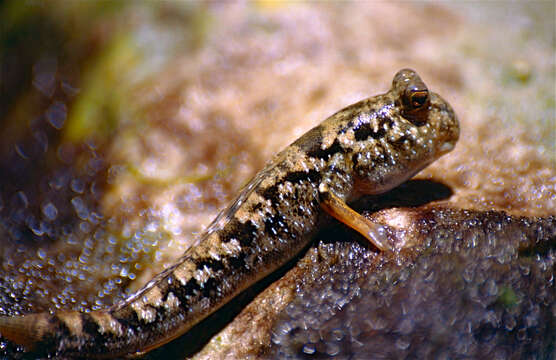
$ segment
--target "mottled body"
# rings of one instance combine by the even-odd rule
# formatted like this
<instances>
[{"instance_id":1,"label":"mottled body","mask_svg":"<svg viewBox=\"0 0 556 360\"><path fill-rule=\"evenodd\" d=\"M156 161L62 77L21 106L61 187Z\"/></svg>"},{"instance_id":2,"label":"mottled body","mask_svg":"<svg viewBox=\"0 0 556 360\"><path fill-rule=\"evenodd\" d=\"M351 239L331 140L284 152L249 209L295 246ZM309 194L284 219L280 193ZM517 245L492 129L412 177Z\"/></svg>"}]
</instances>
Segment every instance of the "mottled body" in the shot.
<instances>
[{"instance_id":1,"label":"mottled body","mask_svg":"<svg viewBox=\"0 0 556 360\"><path fill-rule=\"evenodd\" d=\"M346 203L363 194L377 194L393 188L454 147L459 135L459 125L451 107L439 96L429 91L417 75L412 70L401 70L394 78L392 89L385 94L363 100L336 113L311 130L274 157L241 192L235 201L219 215L207 229L196 246L189 249L173 266L157 276L132 297L108 309L89 313L68 312L35 314L18 317L0 317L0 335L31 350L45 349L53 355L99 357L129 354L151 350L183 334L238 294L284 264L306 247L322 222L330 219L330 214L361 232L381 250L387 250L388 246L380 240L374 224L368 224L357 214L347 207Z\"/></svg>"}]
</instances>

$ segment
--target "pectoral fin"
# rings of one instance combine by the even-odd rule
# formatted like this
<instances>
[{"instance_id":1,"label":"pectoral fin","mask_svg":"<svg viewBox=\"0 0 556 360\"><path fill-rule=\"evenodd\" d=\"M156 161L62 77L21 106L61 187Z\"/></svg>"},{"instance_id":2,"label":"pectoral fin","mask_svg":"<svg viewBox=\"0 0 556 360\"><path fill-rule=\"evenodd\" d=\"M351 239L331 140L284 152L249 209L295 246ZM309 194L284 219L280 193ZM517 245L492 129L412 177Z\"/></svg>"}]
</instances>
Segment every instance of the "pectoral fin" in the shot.
<instances>
[{"instance_id":1,"label":"pectoral fin","mask_svg":"<svg viewBox=\"0 0 556 360\"><path fill-rule=\"evenodd\" d=\"M382 251L393 251L393 248L388 244L388 240L384 232L384 228L379 224L370 221L355 211L340 198L331 191L323 190L321 188L321 206L327 213L351 228L357 231L367 239L375 246Z\"/></svg>"}]
</instances>

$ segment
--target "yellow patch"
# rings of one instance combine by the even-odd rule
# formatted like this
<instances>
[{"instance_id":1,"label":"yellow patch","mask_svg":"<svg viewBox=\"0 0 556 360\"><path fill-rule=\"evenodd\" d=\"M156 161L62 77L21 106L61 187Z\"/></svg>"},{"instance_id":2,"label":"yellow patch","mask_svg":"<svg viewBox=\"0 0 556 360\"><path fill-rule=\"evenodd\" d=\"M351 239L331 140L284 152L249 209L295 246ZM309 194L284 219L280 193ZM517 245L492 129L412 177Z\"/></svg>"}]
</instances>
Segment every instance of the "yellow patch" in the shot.
<instances>
[{"instance_id":1,"label":"yellow patch","mask_svg":"<svg viewBox=\"0 0 556 360\"><path fill-rule=\"evenodd\" d=\"M174 277L179 281L182 286L185 286L190 279L191 279L196 268L195 264L188 260L186 260L176 268L173 272Z\"/></svg>"},{"instance_id":2,"label":"yellow patch","mask_svg":"<svg viewBox=\"0 0 556 360\"><path fill-rule=\"evenodd\" d=\"M82 335L83 323L82 314L78 312L74 311L68 312L61 312L56 315L59 320L64 323L69 330L72 335L78 336Z\"/></svg>"},{"instance_id":3,"label":"yellow patch","mask_svg":"<svg viewBox=\"0 0 556 360\"><path fill-rule=\"evenodd\" d=\"M131 304L131 308L136 312L138 318L141 320L145 321L146 323L150 323L154 321L156 318L156 310L151 307L147 306L142 302L140 301L136 301Z\"/></svg>"},{"instance_id":4,"label":"yellow patch","mask_svg":"<svg viewBox=\"0 0 556 360\"><path fill-rule=\"evenodd\" d=\"M162 304L162 295L160 290L157 286L153 286L145 295L144 294L143 301L145 304L149 304L155 307L160 307Z\"/></svg>"},{"instance_id":5,"label":"yellow patch","mask_svg":"<svg viewBox=\"0 0 556 360\"><path fill-rule=\"evenodd\" d=\"M270 206L270 201L263 198L258 194L256 192L252 192L243 205L238 209L234 215L237 220L241 223L245 223L250 220L261 225L262 221L261 217L258 212L254 212L247 210L251 208L255 205L260 203L266 206Z\"/></svg>"}]
</instances>

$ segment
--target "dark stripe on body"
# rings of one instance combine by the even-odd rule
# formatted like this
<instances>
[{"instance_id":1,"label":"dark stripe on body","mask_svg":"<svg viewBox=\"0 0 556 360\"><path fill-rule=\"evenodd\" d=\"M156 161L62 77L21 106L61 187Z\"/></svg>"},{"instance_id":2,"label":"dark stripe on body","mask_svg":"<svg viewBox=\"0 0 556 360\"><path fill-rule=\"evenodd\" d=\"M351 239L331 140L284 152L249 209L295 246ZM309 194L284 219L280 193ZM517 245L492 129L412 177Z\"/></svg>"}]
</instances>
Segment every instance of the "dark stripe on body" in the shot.
<instances>
[{"instance_id":1,"label":"dark stripe on body","mask_svg":"<svg viewBox=\"0 0 556 360\"><path fill-rule=\"evenodd\" d=\"M204 258L202 259L197 259L195 262L197 269L203 269L205 266L213 271L219 271L224 269L224 265L221 260L217 260L212 258Z\"/></svg>"},{"instance_id":2,"label":"dark stripe on body","mask_svg":"<svg viewBox=\"0 0 556 360\"><path fill-rule=\"evenodd\" d=\"M228 242L235 238L239 242L242 247L247 247L251 245L253 240L257 237L258 230L255 224L250 220L244 223L242 223L233 217L228 224L221 230L220 230L218 234L222 242Z\"/></svg>"},{"instance_id":3,"label":"dark stripe on body","mask_svg":"<svg viewBox=\"0 0 556 360\"><path fill-rule=\"evenodd\" d=\"M273 237L289 237L291 232L287 224L287 220L282 214L278 214L270 215L269 213L264 222L265 228L265 233L270 235Z\"/></svg>"},{"instance_id":4,"label":"dark stripe on body","mask_svg":"<svg viewBox=\"0 0 556 360\"><path fill-rule=\"evenodd\" d=\"M374 139L379 139L384 137L387 131L386 129L390 129L393 125L393 121L391 118L382 116L382 117L377 118L378 124L376 132L370 123L363 123L358 126L354 128L354 136L357 141L364 141L371 137Z\"/></svg>"},{"instance_id":5,"label":"dark stripe on body","mask_svg":"<svg viewBox=\"0 0 556 360\"><path fill-rule=\"evenodd\" d=\"M342 147L337 138L336 138L332 144L328 148L324 149L321 148L321 144L319 143L314 146L306 151L307 155L311 157L322 159L326 160L336 153L341 152L346 152Z\"/></svg>"},{"instance_id":6,"label":"dark stripe on body","mask_svg":"<svg viewBox=\"0 0 556 360\"><path fill-rule=\"evenodd\" d=\"M311 170L307 171L295 171L287 173L287 174L280 183L282 183L286 181L288 181L292 183L301 183L307 181L309 181L313 183L319 181L320 181L321 177L320 173L315 170Z\"/></svg>"},{"instance_id":7,"label":"dark stripe on body","mask_svg":"<svg viewBox=\"0 0 556 360\"><path fill-rule=\"evenodd\" d=\"M271 205L274 209L278 203L281 194L279 190L280 185L287 181L296 184L301 184L305 182L314 184L319 183L321 179L321 175L318 171L314 170L307 171L300 171L290 172L286 174L283 179L277 182L273 185L265 189L259 190L259 195L266 199L271 201Z\"/></svg>"}]
</instances>

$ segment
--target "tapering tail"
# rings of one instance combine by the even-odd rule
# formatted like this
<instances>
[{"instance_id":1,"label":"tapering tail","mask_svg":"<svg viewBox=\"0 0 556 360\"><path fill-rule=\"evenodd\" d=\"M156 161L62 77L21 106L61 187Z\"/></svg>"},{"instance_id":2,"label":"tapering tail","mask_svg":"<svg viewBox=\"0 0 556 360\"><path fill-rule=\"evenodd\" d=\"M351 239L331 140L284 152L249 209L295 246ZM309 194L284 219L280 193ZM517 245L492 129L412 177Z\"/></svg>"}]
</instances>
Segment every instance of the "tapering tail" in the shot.
<instances>
[{"instance_id":1,"label":"tapering tail","mask_svg":"<svg viewBox=\"0 0 556 360\"><path fill-rule=\"evenodd\" d=\"M52 333L54 321L52 315L45 313L38 313L11 317L5 316L0 316L0 335L4 338L24 347L32 352L45 338L46 334Z\"/></svg>"}]
</instances>

